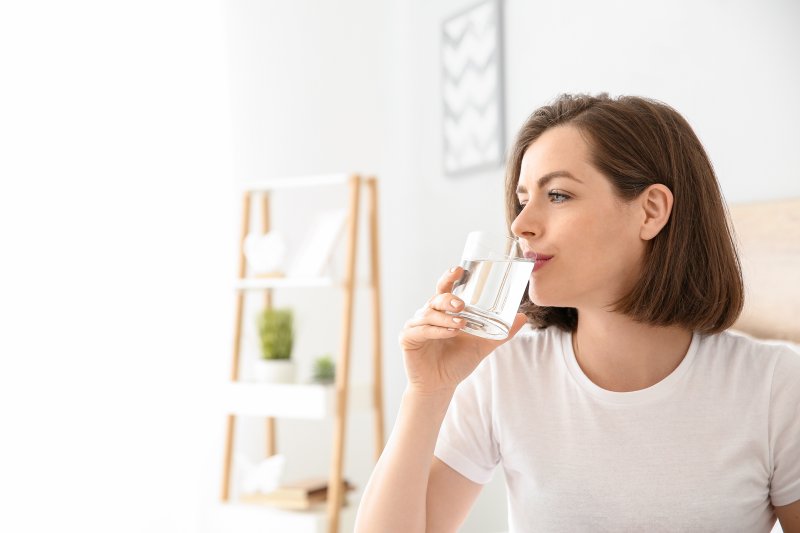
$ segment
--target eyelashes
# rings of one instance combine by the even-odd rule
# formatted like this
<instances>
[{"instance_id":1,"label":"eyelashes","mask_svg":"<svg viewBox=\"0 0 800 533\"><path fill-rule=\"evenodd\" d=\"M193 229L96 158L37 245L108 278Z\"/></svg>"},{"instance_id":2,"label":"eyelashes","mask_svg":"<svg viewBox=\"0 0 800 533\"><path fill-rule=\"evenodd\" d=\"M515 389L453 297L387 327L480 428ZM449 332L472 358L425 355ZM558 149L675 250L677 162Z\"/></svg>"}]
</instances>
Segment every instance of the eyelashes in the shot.
<instances>
[{"instance_id":1,"label":"eyelashes","mask_svg":"<svg viewBox=\"0 0 800 533\"><path fill-rule=\"evenodd\" d=\"M566 201L572 197L558 190L553 190L548 192L548 196L552 203L562 203Z\"/></svg>"},{"instance_id":2,"label":"eyelashes","mask_svg":"<svg viewBox=\"0 0 800 533\"><path fill-rule=\"evenodd\" d=\"M548 201L553 204L561 204L573 198L568 194L560 190L554 189L547 192ZM525 203L518 202L517 209L518 214L522 211L527 204L527 202Z\"/></svg>"}]
</instances>

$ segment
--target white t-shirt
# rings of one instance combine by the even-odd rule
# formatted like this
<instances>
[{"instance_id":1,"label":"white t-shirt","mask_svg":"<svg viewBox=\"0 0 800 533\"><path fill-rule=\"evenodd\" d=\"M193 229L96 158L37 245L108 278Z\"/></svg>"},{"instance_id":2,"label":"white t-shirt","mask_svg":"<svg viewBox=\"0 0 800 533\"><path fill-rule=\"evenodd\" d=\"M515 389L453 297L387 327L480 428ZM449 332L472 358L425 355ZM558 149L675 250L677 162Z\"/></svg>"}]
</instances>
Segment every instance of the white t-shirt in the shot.
<instances>
[{"instance_id":1,"label":"white t-shirt","mask_svg":"<svg viewBox=\"0 0 800 533\"><path fill-rule=\"evenodd\" d=\"M525 330L487 357L470 377L458 387L443 424L434 455L475 483L488 483L496 466L503 467L508 493L509 528L513 532L542 531L673 531L769 532L776 520L772 507L800 501L800 355L785 345L763 342L730 332L714 335L695 334L685 358L668 377L647 389L624 393L611 392L595 385L582 371L572 349L571 334L553 327L543 330Z\"/></svg>"}]
</instances>

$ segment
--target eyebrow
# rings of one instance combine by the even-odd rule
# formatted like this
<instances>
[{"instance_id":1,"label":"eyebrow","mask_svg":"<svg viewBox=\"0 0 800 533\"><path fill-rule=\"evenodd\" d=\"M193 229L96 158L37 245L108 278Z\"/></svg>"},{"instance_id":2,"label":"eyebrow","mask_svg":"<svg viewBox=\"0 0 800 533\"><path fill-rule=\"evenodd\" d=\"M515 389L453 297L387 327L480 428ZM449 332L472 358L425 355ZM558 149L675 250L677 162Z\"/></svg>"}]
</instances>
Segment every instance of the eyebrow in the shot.
<instances>
[{"instance_id":1,"label":"eyebrow","mask_svg":"<svg viewBox=\"0 0 800 533\"><path fill-rule=\"evenodd\" d=\"M562 170L558 170L546 174L540 177L537 181L538 187L541 188L545 186L548 182L557 177L562 177L566 178L571 179L579 183L583 183L582 181L567 171ZM516 193L517 194L527 193L527 189L521 184L517 184Z\"/></svg>"}]
</instances>

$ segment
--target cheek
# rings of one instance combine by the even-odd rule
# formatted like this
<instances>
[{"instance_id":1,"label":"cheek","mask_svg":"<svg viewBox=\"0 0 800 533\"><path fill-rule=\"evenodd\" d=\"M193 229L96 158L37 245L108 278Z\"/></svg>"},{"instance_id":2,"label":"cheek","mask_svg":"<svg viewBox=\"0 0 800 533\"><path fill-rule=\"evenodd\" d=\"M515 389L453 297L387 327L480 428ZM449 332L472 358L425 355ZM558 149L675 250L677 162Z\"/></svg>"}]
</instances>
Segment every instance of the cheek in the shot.
<instances>
[{"instance_id":1,"label":"cheek","mask_svg":"<svg viewBox=\"0 0 800 533\"><path fill-rule=\"evenodd\" d=\"M617 227L613 237L609 237L606 241L606 253L596 258L597 269L603 272L603 276L610 287L613 286L626 293L635 282L639 279L645 251L645 243L630 231L630 228Z\"/></svg>"},{"instance_id":2,"label":"cheek","mask_svg":"<svg viewBox=\"0 0 800 533\"><path fill-rule=\"evenodd\" d=\"M576 226L583 228L582 239L585 249L593 254L595 259L599 262L628 263L640 258L642 250L642 241L639 236L639 228L634 217L626 211L620 213L619 208L606 210L594 218L594 222L584 221L583 226Z\"/></svg>"},{"instance_id":3,"label":"cheek","mask_svg":"<svg viewBox=\"0 0 800 533\"><path fill-rule=\"evenodd\" d=\"M639 277L644 251L643 242L625 220L610 216L583 221L575 221L573 227L581 230L571 232L572 237L568 246L568 254L564 254L564 264L562 265L563 283L561 289L565 291L578 291L593 290L605 287L613 292L626 291Z\"/></svg>"},{"instance_id":4,"label":"cheek","mask_svg":"<svg viewBox=\"0 0 800 533\"><path fill-rule=\"evenodd\" d=\"M571 221L570 240L566 243L569 251L569 262L568 267L587 267L596 266L607 262L620 252L617 250L618 228L609 226L597 219Z\"/></svg>"},{"instance_id":5,"label":"cheek","mask_svg":"<svg viewBox=\"0 0 800 533\"><path fill-rule=\"evenodd\" d=\"M629 282L636 282L641 276L642 267L644 263L644 259L646 243L639 241L629 244L627 259L625 263L624 269L622 274L626 277Z\"/></svg>"}]
</instances>

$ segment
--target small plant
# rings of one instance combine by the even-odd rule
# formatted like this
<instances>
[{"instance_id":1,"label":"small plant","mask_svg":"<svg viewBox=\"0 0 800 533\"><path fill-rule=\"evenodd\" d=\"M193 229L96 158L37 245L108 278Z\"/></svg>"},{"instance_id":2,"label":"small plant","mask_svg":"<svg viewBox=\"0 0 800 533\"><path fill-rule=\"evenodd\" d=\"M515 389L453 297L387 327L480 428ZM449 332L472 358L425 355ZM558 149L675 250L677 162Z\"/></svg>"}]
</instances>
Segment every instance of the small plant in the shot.
<instances>
[{"instance_id":1,"label":"small plant","mask_svg":"<svg viewBox=\"0 0 800 533\"><path fill-rule=\"evenodd\" d=\"M332 357L329 353L316 359L314 363L312 380L318 383L330 383L334 381L335 377L335 365Z\"/></svg>"},{"instance_id":2,"label":"small plant","mask_svg":"<svg viewBox=\"0 0 800 533\"><path fill-rule=\"evenodd\" d=\"M288 360L291 356L293 344L293 312L289 309L265 309L258 317L258 328L261 344L262 358L268 360Z\"/></svg>"}]
</instances>

